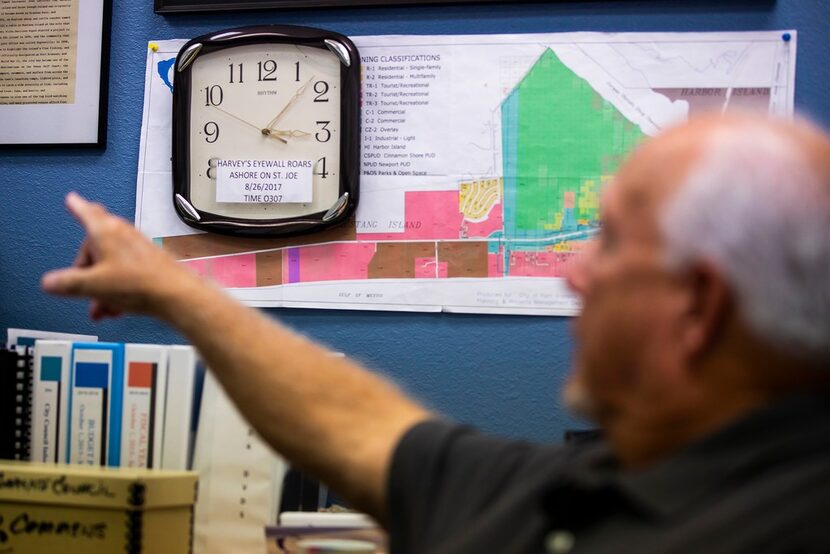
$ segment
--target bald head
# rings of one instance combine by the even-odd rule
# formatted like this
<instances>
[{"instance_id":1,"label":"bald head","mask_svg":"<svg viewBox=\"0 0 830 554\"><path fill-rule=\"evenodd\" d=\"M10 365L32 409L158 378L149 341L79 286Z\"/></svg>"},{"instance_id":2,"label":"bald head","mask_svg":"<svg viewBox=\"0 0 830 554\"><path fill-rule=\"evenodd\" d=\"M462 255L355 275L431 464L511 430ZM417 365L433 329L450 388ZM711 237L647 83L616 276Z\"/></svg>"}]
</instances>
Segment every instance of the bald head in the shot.
<instances>
[{"instance_id":1,"label":"bald head","mask_svg":"<svg viewBox=\"0 0 830 554\"><path fill-rule=\"evenodd\" d=\"M724 275L737 298L739 310L751 331L764 343L790 355L821 364L830 361L830 185L830 138L805 121L791 122L745 115L700 118L678 127L644 145L631 160L632 169L655 167L654 179L641 178L642 195L655 207L669 265L676 271L700 261L714 264Z\"/></svg>"},{"instance_id":2,"label":"bald head","mask_svg":"<svg viewBox=\"0 0 830 554\"><path fill-rule=\"evenodd\" d=\"M656 139L647 143L644 149L652 149L656 152L688 153L694 158L710 152L713 147L739 144L747 146L747 150L753 150L761 154L766 143L758 139L776 142L783 149L773 155L777 157L796 153L802 163L821 176L826 190L830 194L830 137L820 129L802 118L793 121L749 113L733 113L728 115L712 114L696 118L684 124L672 128Z\"/></svg>"}]
</instances>

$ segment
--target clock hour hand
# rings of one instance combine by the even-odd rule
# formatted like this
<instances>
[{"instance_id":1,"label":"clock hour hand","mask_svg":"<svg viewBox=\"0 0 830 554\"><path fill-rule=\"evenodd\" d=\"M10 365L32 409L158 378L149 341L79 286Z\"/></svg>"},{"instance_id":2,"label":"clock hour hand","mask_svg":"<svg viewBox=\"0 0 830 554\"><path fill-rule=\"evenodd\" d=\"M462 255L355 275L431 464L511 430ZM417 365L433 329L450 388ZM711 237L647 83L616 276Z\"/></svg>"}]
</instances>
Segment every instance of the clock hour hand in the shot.
<instances>
[{"instance_id":1,"label":"clock hour hand","mask_svg":"<svg viewBox=\"0 0 830 554\"><path fill-rule=\"evenodd\" d=\"M272 132L274 125L279 121L284 114L304 93L315 76L312 76L305 84L300 87L288 102L282 109L262 130L262 134L268 134L266 131Z\"/></svg>"},{"instance_id":2,"label":"clock hour hand","mask_svg":"<svg viewBox=\"0 0 830 554\"><path fill-rule=\"evenodd\" d=\"M295 130L270 130L270 135L272 136L276 135L277 137L281 136L284 137L299 138L312 135L311 133L300 130L293 129Z\"/></svg>"},{"instance_id":3,"label":"clock hour hand","mask_svg":"<svg viewBox=\"0 0 830 554\"><path fill-rule=\"evenodd\" d=\"M270 136L270 132L266 134L265 130L261 129L257 126L219 107L214 105L212 107L226 115L261 132L263 135ZM287 143L287 140L279 136L272 137L284 143Z\"/></svg>"}]
</instances>

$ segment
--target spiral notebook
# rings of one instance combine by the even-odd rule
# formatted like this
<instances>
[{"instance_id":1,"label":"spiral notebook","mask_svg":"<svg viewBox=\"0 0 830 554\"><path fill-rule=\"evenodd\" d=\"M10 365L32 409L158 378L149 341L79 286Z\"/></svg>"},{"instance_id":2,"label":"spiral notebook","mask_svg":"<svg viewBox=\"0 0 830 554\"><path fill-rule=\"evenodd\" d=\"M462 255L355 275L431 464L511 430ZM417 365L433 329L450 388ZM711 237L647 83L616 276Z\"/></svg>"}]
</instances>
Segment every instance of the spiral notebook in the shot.
<instances>
[{"instance_id":1,"label":"spiral notebook","mask_svg":"<svg viewBox=\"0 0 830 554\"><path fill-rule=\"evenodd\" d=\"M32 408L32 392L33 376L31 347L17 347L10 349L0 349L0 423L0 459L19 460L30 460L30 443Z\"/></svg>"}]
</instances>

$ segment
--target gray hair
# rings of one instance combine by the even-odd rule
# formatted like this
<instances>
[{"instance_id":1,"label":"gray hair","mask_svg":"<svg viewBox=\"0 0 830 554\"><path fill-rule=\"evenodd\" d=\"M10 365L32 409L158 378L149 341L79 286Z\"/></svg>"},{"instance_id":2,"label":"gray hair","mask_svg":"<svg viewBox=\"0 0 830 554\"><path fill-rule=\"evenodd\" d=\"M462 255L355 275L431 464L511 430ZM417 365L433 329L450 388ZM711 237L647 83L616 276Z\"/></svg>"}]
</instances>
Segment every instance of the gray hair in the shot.
<instances>
[{"instance_id":1,"label":"gray hair","mask_svg":"<svg viewBox=\"0 0 830 554\"><path fill-rule=\"evenodd\" d=\"M708 260L720 269L736 294L740 312L753 334L779 350L812 362L830 361L830 193L819 169L811 166L795 139L771 126L756 123L718 129L710 135L701 157L662 213L660 222L666 243L666 260L672 270L681 270L698 260Z\"/></svg>"}]
</instances>

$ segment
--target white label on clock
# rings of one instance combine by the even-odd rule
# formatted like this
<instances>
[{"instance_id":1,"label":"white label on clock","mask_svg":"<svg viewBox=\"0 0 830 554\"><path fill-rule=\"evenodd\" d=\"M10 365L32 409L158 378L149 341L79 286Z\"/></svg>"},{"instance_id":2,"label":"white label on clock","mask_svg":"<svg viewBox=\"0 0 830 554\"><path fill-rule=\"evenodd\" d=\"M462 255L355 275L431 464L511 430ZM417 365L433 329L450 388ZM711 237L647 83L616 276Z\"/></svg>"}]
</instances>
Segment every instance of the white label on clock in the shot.
<instances>
[{"instance_id":1,"label":"white label on clock","mask_svg":"<svg viewBox=\"0 0 830 554\"><path fill-rule=\"evenodd\" d=\"M313 178L313 161L309 160L220 159L216 161L216 202L255 204L307 203L312 202Z\"/></svg>"}]
</instances>

